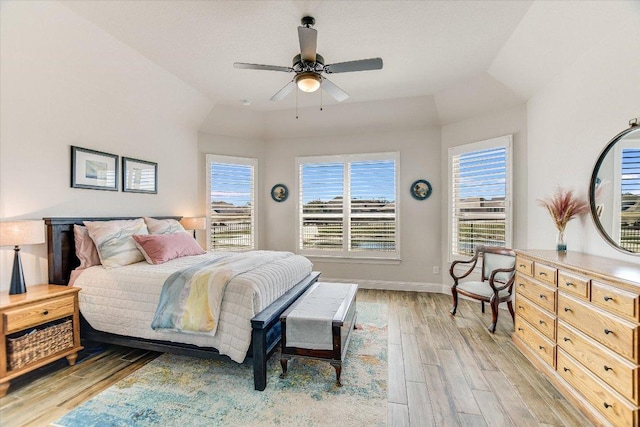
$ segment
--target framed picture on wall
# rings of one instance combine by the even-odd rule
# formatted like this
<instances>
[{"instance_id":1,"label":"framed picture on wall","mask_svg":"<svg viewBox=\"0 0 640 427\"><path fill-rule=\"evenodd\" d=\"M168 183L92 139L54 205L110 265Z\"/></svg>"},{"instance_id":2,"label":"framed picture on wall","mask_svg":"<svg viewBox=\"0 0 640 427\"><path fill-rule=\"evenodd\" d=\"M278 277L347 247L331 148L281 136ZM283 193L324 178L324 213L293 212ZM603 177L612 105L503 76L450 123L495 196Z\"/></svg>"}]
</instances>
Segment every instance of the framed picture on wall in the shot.
<instances>
[{"instance_id":1,"label":"framed picture on wall","mask_svg":"<svg viewBox=\"0 0 640 427\"><path fill-rule=\"evenodd\" d=\"M123 191L126 192L157 194L157 163L141 160L126 157L122 157L122 169Z\"/></svg>"},{"instance_id":2,"label":"framed picture on wall","mask_svg":"<svg viewBox=\"0 0 640 427\"><path fill-rule=\"evenodd\" d=\"M107 153L79 147L75 146L71 146L71 188L77 188L103 190L114 191L118 191L118 164L119 156Z\"/></svg>"}]
</instances>

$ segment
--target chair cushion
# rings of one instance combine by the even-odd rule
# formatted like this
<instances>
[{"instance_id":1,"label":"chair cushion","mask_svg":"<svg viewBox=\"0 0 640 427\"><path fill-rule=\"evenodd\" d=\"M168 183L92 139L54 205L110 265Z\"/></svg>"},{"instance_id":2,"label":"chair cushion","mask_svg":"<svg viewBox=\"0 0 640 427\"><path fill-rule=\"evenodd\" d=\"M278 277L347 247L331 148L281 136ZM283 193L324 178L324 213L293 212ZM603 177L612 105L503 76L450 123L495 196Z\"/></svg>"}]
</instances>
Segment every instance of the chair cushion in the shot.
<instances>
[{"instance_id":1,"label":"chair cushion","mask_svg":"<svg viewBox=\"0 0 640 427\"><path fill-rule=\"evenodd\" d=\"M467 281L463 282L460 282L456 289L459 291L470 293L488 298L492 297L494 293L490 286L488 281L481 282L477 281ZM508 288L499 292L499 298L505 297L509 295Z\"/></svg>"},{"instance_id":2,"label":"chair cushion","mask_svg":"<svg viewBox=\"0 0 640 427\"><path fill-rule=\"evenodd\" d=\"M511 256L491 253L485 252L483 256L483 266L485 278L489 279L492 272L496 269L508 268L509 269L514 267L515 263L515 257ZM509 280L514 273L497 273L495 280L505 283Z\"/></svg>"}]
</instances>

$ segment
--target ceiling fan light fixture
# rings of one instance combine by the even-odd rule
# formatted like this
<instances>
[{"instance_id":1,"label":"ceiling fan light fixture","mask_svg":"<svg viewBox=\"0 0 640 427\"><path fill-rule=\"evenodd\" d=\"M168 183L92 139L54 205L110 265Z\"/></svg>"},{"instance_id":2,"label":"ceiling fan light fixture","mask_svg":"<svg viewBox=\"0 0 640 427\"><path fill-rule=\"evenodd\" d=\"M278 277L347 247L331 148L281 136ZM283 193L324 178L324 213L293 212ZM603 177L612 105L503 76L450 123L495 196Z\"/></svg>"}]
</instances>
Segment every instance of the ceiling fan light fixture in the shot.
<instances>
[{"instance_id":1,"label":"ceiling fan light fixture","mask_svg":"<svg viewBox=\"0 0 640 427\"><path fill-rule=\"evenodd\" d=\"M304 72L297 75L294 80L299 89L306 93L314 92L320 88L321 82L321 78L318 74L311 72Z\"/></svg>"}]
</instances>

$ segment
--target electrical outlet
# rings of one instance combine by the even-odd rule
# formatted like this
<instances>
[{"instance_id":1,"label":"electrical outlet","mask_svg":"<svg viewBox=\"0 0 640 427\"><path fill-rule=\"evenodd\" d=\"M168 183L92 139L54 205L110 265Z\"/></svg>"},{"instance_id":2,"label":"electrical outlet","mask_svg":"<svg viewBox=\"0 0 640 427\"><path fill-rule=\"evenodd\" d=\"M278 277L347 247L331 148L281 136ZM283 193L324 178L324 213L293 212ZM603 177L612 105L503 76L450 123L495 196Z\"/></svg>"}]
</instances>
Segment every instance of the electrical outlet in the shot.
<instances>
[{"instance_id":1,"label":"electrical outlet","mask_svg":"<svg viewBox=\"0 0 640 427\"><path fill-rule=\"evenodd\" d=\"M433 266L433 274L439 274L440 270L439 266Z\"/></svg>"}]
</instances>

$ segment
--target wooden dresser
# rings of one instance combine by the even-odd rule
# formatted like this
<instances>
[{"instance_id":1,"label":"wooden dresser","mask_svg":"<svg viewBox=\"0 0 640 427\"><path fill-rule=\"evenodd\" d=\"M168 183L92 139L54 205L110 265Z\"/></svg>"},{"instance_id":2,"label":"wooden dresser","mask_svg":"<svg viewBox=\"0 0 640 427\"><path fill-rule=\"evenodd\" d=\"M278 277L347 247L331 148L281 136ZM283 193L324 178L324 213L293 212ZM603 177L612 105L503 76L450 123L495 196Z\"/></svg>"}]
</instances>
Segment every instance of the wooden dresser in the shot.
<instances>
[{"instance_id":1,"label":"wooden dresser","mask_svg":"<svg viewBox=\"0 0 640 427\"><path fill-rule=\"evenodd\" d=\"M635 264L579 253L560 254L554 251L529 250L517 251L515 291L515 329L512 340L518 347L572 403L597 425L629 426L640 427L640 262Z\"/></svg>"}]
</instances>

